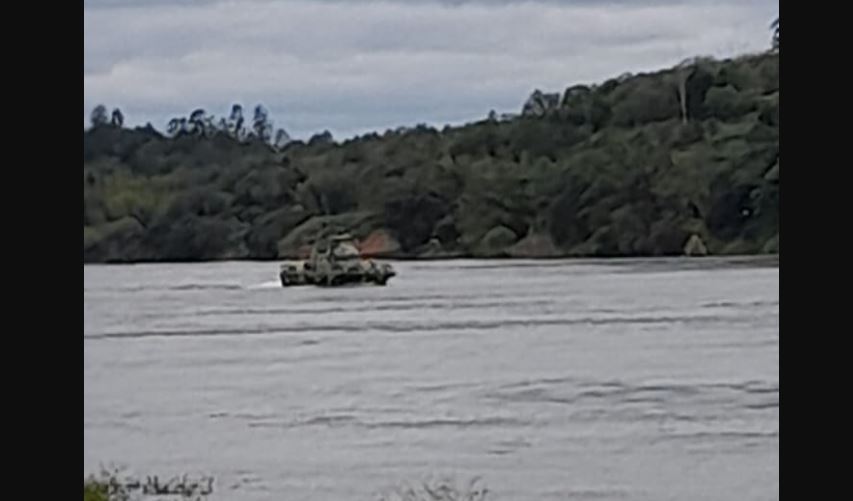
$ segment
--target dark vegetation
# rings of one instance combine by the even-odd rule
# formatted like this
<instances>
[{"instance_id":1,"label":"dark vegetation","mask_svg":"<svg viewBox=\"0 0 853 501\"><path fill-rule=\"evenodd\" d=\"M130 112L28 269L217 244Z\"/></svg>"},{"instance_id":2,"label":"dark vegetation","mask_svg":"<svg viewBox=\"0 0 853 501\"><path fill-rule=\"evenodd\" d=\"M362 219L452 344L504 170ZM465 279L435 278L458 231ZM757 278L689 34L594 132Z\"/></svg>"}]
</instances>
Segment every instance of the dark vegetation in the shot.
<instances>
[{"instance_id":1,"label":"dark vegetation","mask_svg":"<svg viewBox=\"0 0 853 501\"><path fill-rule=\"evenodd\" d=\"M111 470L104 469L97 475L92 475L84 480L84 501L142 501L146 500L205 501L213 494L214 479L210 477L194 480L188 479L186 475L162 481L156 477L147 476L144 481L126 475L119 469L115 468ZM475 477L463 483L447 477L429 478L417 483L401 483L378 494L377 501L485 501L489 491L482 483L479 477Z\"/></svg>"},{"instance_id":2,"label":"dark vegetation","mask_svg":"<svg viewBox=\"0 0 853 501\"><path fill-rule=\"evenodd\" d=\"M378 252L404 257L479 256L654 256L682 254L689 238L696 234L711 254L778 253L779 175L779 55L775 51L723 61L696 59L657 73L624 76L593 86L575 85L559 95L534 92L520 116L498 117L494 112L480 122L439 130L421 125L337 142L326 132L305 141L292 141L282 129L276 133L262 106L247 121L237 105L228 118L218 120L201 110L171 121L165 134L150 127L124 128L122 112L99 107L92 114L92 127L84 131L84 262L268 259L292 255L321 234L345 230L362 239L382 231ZM778 20L774 25L774 45L778 50Z\"/></svg>"},{"instance_id":3,"label":"dark vegetation","mask_svg":"<svg viewBox=\"0 0 853 501\"><path fill-rule=\"evenodd\" d=\"M156 476L148 476L143 480L127 476L120 469L104 469L97 475L92 475L84 480L84 501L140 501L144 499L157 500L205 501L213 492L214 479L210 477L203 478L196 480L189 479L186 475L169 479L163 480Z\"/></svg>"}]
</instances>

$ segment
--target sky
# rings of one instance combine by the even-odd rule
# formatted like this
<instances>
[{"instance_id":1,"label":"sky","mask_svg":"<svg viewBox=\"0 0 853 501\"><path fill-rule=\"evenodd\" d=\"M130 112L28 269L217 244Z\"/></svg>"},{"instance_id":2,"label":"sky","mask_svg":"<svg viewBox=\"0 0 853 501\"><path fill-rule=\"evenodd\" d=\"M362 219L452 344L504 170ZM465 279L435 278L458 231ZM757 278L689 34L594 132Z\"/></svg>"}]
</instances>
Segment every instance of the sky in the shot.
<instances>
[{"instance_id":1,"label":"sky","mask_svg":"<svg viewBox=\"0 0 853 501\"><path fill-rule=\"evenodd\" d=\"M97 104L122 109L126 126L150 123L162 131L171 117L186 116L197 107L217 116L226 116L235 102L249 109L262 102L275 124L300 140L327 129L338 139L423 123L439 127L480 120L491 111L516 114L532 91L561 92L571 85L599 83L614 76L666 68L694 56L725 57L768 49L771 36L769 26L780 8L775 0L159 0L84 0L84 125Z\"/></svg>"}]
</instances>

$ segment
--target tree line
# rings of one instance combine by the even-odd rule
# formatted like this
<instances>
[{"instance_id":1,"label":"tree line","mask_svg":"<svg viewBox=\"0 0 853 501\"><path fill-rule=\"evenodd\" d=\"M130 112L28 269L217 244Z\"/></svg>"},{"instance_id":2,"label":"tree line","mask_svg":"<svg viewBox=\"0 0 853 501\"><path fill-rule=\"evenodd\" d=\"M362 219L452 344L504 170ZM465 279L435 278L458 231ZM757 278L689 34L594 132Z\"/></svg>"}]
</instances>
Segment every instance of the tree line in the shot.
<instances>
[{"instance_id":1,"label":"tree line","mask_svg":"<svg viewBox=\"0 0 853 501\"><path fill-rule=\"evenodd\" d=\"M696 57L667 70L618 77L593 85L572 85L560 93L533 92L517 116L490 116L462 126L438 128L421 125L377 132L337 142L329 133L276 144L272 124L262 107L247 120L237 106L227 118L218 120L200 110L172 121L163 133L150 127L124 128L122 113L93 112L93 126L84 132L84 261L132 261L222 259L269 259L293 255L311 241L329 232L348 231L370 242L383 241L386 252L405 257L472 256L646 256L682 254L689 239L700 239L711 254L747 254L778 251L779 127L778 51L723 60Z\"/></svg>"}]
</instances>

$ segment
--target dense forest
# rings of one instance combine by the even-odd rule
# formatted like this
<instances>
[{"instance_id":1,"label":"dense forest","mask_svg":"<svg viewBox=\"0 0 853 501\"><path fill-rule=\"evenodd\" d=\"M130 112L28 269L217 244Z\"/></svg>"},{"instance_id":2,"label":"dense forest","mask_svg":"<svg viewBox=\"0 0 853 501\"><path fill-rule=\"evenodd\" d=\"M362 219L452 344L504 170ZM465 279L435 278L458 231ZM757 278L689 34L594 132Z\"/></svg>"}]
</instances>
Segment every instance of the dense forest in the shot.
<instances>
[{"instance_id":1,"label":"dense forest","mask_svg":"<svg viewBox=\"0 0 853 501\"><path fill-rule=\"evenodd\" d=\"M217 119L202 110L171 121L163 133L150 126L125 129L122 111L99 107L91 113L92 126L84 130L84 262L172 261L232 259L268 259L300 255L316 237L345 230L359 239L365 253L398 257L452 257L657 256L690 253L731 254L777 253L779 248L779 54L774 51L727 60L694 59L662 72L621 76L593 86L575 85L559 93L534 92L516 116L491 114L479 122L440 130L422 125L337 141L327 132L305 141L292 140L283 129L277 131L261 105L247 119L237 104L227 118Z\"/></svg>"}]
</instances>

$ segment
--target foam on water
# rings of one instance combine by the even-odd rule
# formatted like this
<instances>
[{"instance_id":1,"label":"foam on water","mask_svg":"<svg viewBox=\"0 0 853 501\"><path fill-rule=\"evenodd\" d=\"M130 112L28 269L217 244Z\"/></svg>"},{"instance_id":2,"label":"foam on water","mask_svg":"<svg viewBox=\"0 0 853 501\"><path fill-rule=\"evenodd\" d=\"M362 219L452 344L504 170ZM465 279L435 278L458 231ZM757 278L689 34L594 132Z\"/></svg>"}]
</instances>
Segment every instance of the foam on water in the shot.
<instances>
[{"instance_id":1,"label":"foam on water","mask_svg":"<svg viewBox=\"0 0 853 501\"><path fill-rule=\"evenodd\" d=\"M261 283L247 286L246 289L250 290L265 289L272 289L281 287L281 282L278 280L271 280L273 281L268 281Z\"/></svg>"}]
</instances>

